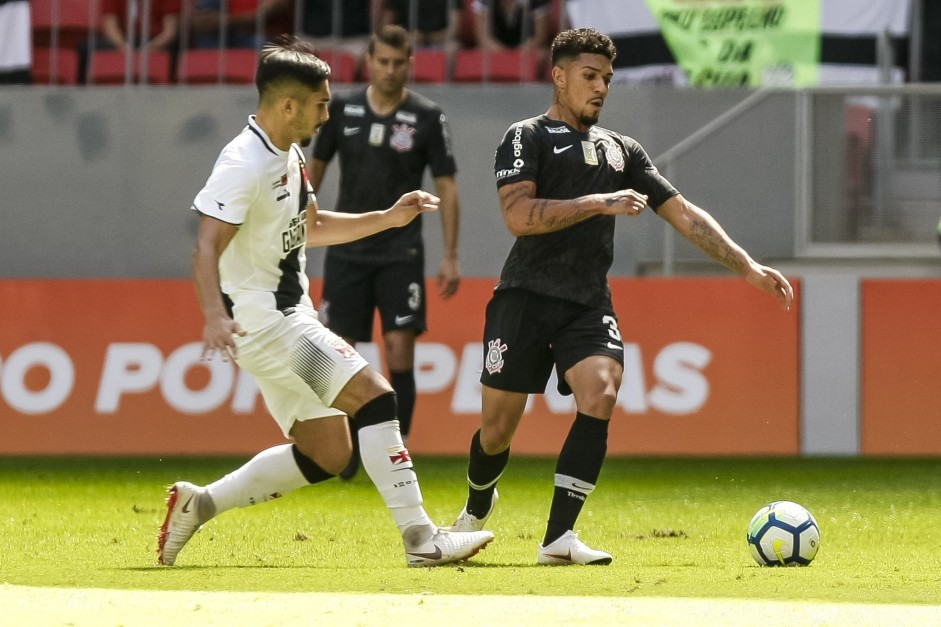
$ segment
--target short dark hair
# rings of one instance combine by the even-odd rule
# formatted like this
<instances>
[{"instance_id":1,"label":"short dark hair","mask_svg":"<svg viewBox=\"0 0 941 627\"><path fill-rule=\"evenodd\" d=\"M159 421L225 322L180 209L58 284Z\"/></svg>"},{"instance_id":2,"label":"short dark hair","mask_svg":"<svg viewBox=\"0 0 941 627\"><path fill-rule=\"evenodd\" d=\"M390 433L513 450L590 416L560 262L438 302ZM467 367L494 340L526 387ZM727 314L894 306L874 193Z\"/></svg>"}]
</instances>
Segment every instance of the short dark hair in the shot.
<instances>
[{"instance_id":1,"label":"short dark hair","mask_svg":"<svg viewBox=\"0 0 941 627\"><path fill-rule=\"evenodd\" d=\"M259 96L263 97L268 90L277 85L290 82L295 82L317 91L330 76L330 67L326 62L316 56L316 49L310 43L291 36L281 35L273 42L265 45L261 51L256 72L255 83Z\"/></svg>"},{"instance_id":2,"label":"short dark hair","mask_svg":"<svg viewBox=\"0 0 941 627\"><path fill-rule=\"evenodd\" d=\"M381 28L371 36L368 46L368 53L372 56L375 52L376 44L381 43L398 50L404 50L409 57L412 53L412 48L411 39L408 31L400 25L390 24Z\"/></svg>"},{"instance_id":3,"label":"short dark hair","mask_svg":"<svg viewBox=\"0 0 941 627\"><path fill-rule=\"evenodd\" d=\"M551 46L551 56L552 64L557 65L561 59L573 59L582 53L603 55L613 62L617 55L617 50L612 40L608 36L593 28L579 28L561 31L554 39Z\"/></svg>"}]
</instances>

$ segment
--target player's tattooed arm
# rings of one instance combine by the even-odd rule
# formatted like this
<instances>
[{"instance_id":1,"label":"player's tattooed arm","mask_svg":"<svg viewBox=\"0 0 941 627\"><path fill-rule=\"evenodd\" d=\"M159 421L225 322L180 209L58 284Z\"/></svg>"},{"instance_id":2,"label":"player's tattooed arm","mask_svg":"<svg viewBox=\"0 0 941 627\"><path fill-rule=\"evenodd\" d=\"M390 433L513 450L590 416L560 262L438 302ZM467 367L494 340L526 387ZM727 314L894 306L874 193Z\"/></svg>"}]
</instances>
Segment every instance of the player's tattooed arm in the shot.
<instances>
[{"instance_id":1,"label":"player's tattooed arm","mask_svg":"<svg viewBox=\"0 0 941 627\"><path fill-rule=\"evenodd\" d=\"M704 253L738 274L746 273L752 261L746 252L732 240L720 225L709 213L686 200L681 194L669 199L658 208L658 214L665 219L679 232Z\"/></svg>"},{"instance_id":2,"label":"player's tattooed arm","mask_svg":"<svg viewBox=\"0 0 941 627\"><path fill-rule=\"evenodd\" d=\"M772 295L785 308L789 310L794 298L793 288L781 272L771 267L760 264L750 257L748 253L732 240L720 225L709 213L686 200L680 194L669 199L657 208L658 215L666 220L679 232L702 251L726 267L742 276L755 287Z\"/></svg>"},{"instance_id":3,"label":"player's tattooed arm","mask_svg":"<svg viewBox=\"0 0 941 627\"><path fill-rule=\"evenodd\" d=\"M499 190L499 195L504 218L508 228L512 234L517 236L539 234L561 230L603 212L598 200L590 196L569 200L560 200L536 198L535 184L529 180L503 185Z\"/></svg>"},{"instance_id":4,"label":"player's tattooed arm","mask_svg":"<svg viewBox=\"0 0 941 627\"><path fill-rule=\"evenodd\" d=\"M700 216L696 216L691 220L689 240L704 252L728 268L738 273L743 273L747 266L740 250L733 246L728 237L714 221L706 220Z\"/></svg>"}]
</instances>

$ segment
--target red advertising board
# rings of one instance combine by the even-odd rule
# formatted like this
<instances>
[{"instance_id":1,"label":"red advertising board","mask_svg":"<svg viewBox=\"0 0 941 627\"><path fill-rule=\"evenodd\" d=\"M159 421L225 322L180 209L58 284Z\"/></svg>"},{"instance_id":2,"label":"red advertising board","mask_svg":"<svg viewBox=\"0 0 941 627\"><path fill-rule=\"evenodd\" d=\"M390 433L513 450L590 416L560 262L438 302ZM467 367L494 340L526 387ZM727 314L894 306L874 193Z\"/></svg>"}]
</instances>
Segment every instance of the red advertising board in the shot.
<instances>
[{"instance_id":1,"label":"red advertising board","mask_svg":"<svg viewBox=\"0 0 941 627\"><path fill-rule=\"evenodd\" d=\"M941 280L864 280L862 287L861 453L874 455L941 455L941 323Z\"/></svg>"},{"instance_id":2,"label":"red advertising board","mask_svg":"<svg viewBox=\"0 0 941 627\"><path fill-rule=\"evenodd\" d=\"M228 361L199 362L202 321L192 287L187 280L0 280L0 311L4 312L0 340L0 454L250 454L282 440L250 378ZM773 299L736 279L688 279L614 279L611 283L625 346L625 374L610 433L609 455L795 455L799 453L799 311L784 312ZM413 453L466 455L469 439L479 423L482 315L495 280L464 279L457 296L446 303L431 295L429 306L429 332L421 337L416 351L418 403L409 447ZM514 454L556 454L575 414L574 399L558 395L551 381L546 395L533 397L513 444ZM375 345L361 345L362 352L374 361L379 359Z\"/></svg>"}]
</instances>

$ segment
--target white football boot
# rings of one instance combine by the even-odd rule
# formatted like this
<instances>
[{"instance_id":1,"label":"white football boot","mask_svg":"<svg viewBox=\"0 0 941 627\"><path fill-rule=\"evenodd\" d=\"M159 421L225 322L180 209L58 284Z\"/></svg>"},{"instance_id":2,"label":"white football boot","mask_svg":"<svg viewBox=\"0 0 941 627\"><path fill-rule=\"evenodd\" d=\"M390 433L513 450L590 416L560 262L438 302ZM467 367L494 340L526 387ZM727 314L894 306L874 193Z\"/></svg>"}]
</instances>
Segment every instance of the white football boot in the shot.
<instances>
[{"instance_id":1,"label":"white football boot","mask_svg":"<svg viewBox=\"0 0 941 627\"><path fill-rule=\"evenodd\" d=\"M489 510L482 518L478 518L472 515L467 512L466 505L452 525L447 530L464 532L471 531L478 531L482 530L486 522L493 512L499 497L498 491L494 489Z\"/></svg>"},{"instance_id":2,"label":"white football boot","mask_svg":"<svg viewBox=\"0 0 941 627\"><path fill-rule=\"evenodd\" d=\"M168 488L167 507L167 513L158 535L158 564L172 566L179 552L190 539L211 516L205 516L207 509L211 512L211 505L204 503L202 507L204 518L200 519L200 503L209 497L205 489L188 482L175 482Z\"/></svg>"},{"instance_id":3,"label":"white football boot","mask_svg":"<svg viewBox=\"0 0 941 627\"><path fill-rule=\"evenodd\" d=\"M609 565L613 559L611 555L605 552L592 549L579 540L576 533L570 530L546 547L540 545L538 553L538 563L546 565L568 565L572 564L589 565Z\"/></svg>"},{"instance_id":4,"label":"white football boot","mask_svg":"<svg viewBox=\"0 0 941 627\"><path fill-rule=\"evenodd\" d=\"M430 567L463 562L474 556L494 539L493 533L489 531L458 532L437 528L433 525L418 525L405 530L403 537L408 567Z\"/></svg>"}]
</instances>

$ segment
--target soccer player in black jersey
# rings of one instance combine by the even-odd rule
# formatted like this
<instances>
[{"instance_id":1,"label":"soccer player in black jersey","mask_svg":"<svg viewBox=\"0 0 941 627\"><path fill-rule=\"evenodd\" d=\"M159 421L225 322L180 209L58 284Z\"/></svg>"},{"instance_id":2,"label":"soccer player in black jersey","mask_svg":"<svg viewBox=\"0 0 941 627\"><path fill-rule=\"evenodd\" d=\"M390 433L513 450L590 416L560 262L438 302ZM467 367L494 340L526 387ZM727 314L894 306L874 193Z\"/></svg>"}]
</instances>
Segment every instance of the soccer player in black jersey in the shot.
<instances>
[{"instance_id":1,"label":"soccer player in black jersey","mask_svg":"<svg viewBox=\"0 0 941 627\"><path fill-rule=\"evenodd\" d=\"M486 312L481 427L472 438L468 469L469 497L452 530L482 529L498 498L496 485L508 461L510 445L530 394L543 392L554 365L558 374L560 393L575 395L577 414L559 455L546 533L537 553L541 564L609 564L612 555L586 546L572 531L587 496L594 490L606 454L608 427L623 374L623 344L606 277L613 259L613 237L617 216L635 217L648 206L701 250L790 308L793 288L777 270L759 264L737 245L708 213L685 199L656 169L641 146L633 138L596 126L608 91L616 49L609 38L592 28L561 31L552 44L554 98L546 114L512 124L496 152L495 172L501 208L508 229L516 238Z\"/></svg>"},{"instance_id":2,"label":"soccer player in black jersey","mask_svg":"<svg viewBox=\"0 0 941 627\"><path fill-rule=\"evenodd\" d=\"M328 162L338 153L340 165L340 190L336 211L361 213L386 207L406 191L420 187L426 168L430 169L439 199L445 251L437 276L438 295L447 300L458 290L460 271L458 256L459 207L450 132L445 115L435 103L405 87L411 63L411 45L407 31L398 25L385 25L372 37L366 59L372 80L366 88L334 99L330 106L330 118L316 139L310 170L314 191L319 190ZM397 395L402 436L408 440L416 398L414 367L415 337L426 330L425 270L421 218L404 227L390 230L345 245L330 247L326 253L320 314L326 325L352 345L372 339L374 311L379 310L389 379ZM350 465L339 476L349 479L354 475L359 461L355 451Z\"/></svg>"}]
</instances>

